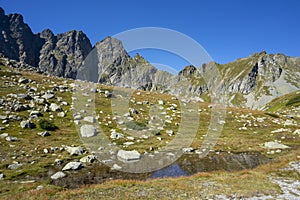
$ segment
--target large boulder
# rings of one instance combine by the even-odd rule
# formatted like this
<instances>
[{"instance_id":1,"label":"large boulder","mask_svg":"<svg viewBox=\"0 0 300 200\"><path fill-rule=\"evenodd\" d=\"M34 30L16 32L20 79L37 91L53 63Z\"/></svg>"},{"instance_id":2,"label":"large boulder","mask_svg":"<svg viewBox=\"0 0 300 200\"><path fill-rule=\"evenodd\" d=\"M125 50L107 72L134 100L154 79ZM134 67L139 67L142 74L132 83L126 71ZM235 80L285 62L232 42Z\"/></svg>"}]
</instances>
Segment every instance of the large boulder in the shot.
<instances>
[{"instance_id":1,"label":"large boulder","mask_svg":"<svg viewBox=\"0 0 300 200\"><path fill-rule=\"evenodd\" d=\"M80 129L81 136L84 137L92 137L96 135L97 133L97 132L94 126L92 125L84 124L86 125L82 125Z\"/></svg>"},{"instance_id":2,"label":"large boulder","mask_svg":"<svg viewBox=\"0 0 300 200\"><path fill-rule=\"evenodd\" d=\"M28 120L24 121L21 121L20 124L21 128L25 129L28 128L32 129L36 127L36 125Z\"/></svg>"},{"instance_id":3,"label":"large boulder","mask_svg":"<svg viewBox=\"0 0 300 200\"><path fill-rule=\"evenodd\" d=\"M135 150L131 151L119 150L117 154L117 157L124 161L130 161L139 160L140 158L141 157L139 152Z\"/></svg>"},{"instance_id":4,"label":"large boulder","mask_svg":"<svg viewBox=\"0 0 300 200\"><path fill-rule=\"evenodd\" d=\"M55 180L63 178L67 175L66 174L62 172L58 172L54 174L51 176L51 179Z\"/></svg>"},{"instance_id":5,"label":"large boulder","mask_svg":"<svg viewBox=\"0 0 300 200\"><path fill-rule=\"evenodd\" d=\"M66 164L62 170L62 171L73 170L77 170L81 168L82 168L82 166L81 162L70 162Z\"/></svg>"},{"instance_id":6,"label":"large boulder","mask_svg":"<svg viewBox=\"0 0 300 200\"><path fill-rule=\"evenodd\" d=\"M84 153L84 149L83 148L79 146L77 147L73 147L67 146L66 149L66 151L70 153L71 157L73 155L82 155Z\"/></svg>"}]
</instances>

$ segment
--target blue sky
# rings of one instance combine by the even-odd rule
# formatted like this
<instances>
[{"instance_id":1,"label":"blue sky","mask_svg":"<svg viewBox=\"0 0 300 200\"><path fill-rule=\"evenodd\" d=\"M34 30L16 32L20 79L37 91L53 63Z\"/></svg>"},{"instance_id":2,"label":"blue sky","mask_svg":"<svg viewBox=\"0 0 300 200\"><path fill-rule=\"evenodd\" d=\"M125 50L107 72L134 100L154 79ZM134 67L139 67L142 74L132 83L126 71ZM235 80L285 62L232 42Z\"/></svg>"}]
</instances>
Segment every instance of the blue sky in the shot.
<instances>
[{"instance_id":1,"label":"blue sky","mask_svg":"<svg viewBox=\"0 0 300 200\"><path fill-rule=\"evenodd\" d=\"M226 63L242 57L246 57L254 52L258 52L265 50L269 53L282 53L292 56L300 56L300 0L294 0L182 0L115 0L99 1L93 0L87 1L71 0L53 0L49 1L35 0L26 1L14 0L1 0L0 6L5 10L6 14L11 13L21 13L24 17L25 22L29 24L33 32L41 32L44 28L49 28L55 33L62 33L73 29L78 30L83 30L88 36L93 44L109 35L114 35L120 32L135 28L144 27L162 27L172 29L188 35L202 45L214 60L219 63ZM178 69L187 64L184 60L165 52L161 52L146 50L139 53L152 62L171 66Z\"/></svg>"}]
</instances>

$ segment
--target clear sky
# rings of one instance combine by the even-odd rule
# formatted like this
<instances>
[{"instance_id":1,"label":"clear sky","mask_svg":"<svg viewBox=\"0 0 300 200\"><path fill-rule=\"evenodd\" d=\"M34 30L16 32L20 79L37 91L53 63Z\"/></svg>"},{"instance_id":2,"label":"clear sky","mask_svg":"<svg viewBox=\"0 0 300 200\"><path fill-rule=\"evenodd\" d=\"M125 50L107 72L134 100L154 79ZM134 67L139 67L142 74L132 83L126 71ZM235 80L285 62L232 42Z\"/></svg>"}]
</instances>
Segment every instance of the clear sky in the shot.
<instances>
[{"instance_id":1,"label":"clear sky","mask_svg":"<svg viewBox=\"0 0 300 200\"><path fill-rule=\"evenodd\" d=\"M50 28L55 34L65 32L73 29L77 30L81 30L87 34L93 44L109 35L113 35L126 30L141 27L162 27L172 29L183 33L191 37L201 44L216 62L221 63L226 63L242 57L246 57L255 52L259 52L265 50L269 53L283 53L290 56L300 56L300 0L294 0L175 0L88 0L84 1L74 0L53 0L49 1L37 0L30 0L26 1L16 0L0 0L0 6L5 10L6 14L11 13L21 13L24 17L25 22L29 24L33 32L37 33L46 28ZM180 67L185 64L182 60L173 57L167 53L163 52L157 52L145 51L140 53L147 59L153 62Z\"/></svg>"}]
</instances>

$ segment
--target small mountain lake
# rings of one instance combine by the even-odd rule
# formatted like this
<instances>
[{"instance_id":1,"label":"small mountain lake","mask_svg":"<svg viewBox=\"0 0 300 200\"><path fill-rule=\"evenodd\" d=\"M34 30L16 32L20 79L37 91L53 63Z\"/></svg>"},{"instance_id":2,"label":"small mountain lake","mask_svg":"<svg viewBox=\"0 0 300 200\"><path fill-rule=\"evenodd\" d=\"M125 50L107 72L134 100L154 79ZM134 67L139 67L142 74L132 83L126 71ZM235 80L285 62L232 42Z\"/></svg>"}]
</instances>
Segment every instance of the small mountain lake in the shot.
<instances>
[{"instance_id":1,"label":"small mountain lake","mask_svg":"<svg viewBox=\"0 0 300 200\"><path fill-rule=\"evenodd\" d=\"M263 164L265 164L271 161L270 159L258 153L239 153L235 154L222 152L218 154L212 153L205 157L200 159L198 154L184 154L174 163L162 169L149 173L142 173L138 174L121 172L122 171L113 170L109 167L101 163L91 164L77 171L66 172L67 176L62 179L52 181L52 184L67 188L77 188L83 185L102 183L109 180L120 179L139 180L143 180L159 178L170 177L188 176L202 172L211 172L220 170L223 171L236 171L246 169L251 169ZM61 169L61 167L53 166L43 178L47 178Z\"/></svg>"}]
</instances>

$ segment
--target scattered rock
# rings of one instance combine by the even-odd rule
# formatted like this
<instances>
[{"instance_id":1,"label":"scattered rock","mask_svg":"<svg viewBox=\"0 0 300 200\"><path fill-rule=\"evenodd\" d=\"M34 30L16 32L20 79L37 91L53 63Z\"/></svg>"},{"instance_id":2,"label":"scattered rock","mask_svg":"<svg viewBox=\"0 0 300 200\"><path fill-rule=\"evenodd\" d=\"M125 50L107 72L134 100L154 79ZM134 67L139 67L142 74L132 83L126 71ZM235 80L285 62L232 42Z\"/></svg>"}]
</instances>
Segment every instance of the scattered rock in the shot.
<instances>
[{"instance_id":1,"label":"scattered rock","mask_svg":"<svg viewBox=\"0 0 300 200\"><path fill-rule=\"evenodd\" d=\"M158 104L160 105L164 105L164 101L162 100L158 100Z\"/></svg>"},{"instance_id":2,"label":"scattered rock","mask_svg":"<svg viewBox=\"0 0 300 200\"><path fill-rule=\"evenodd\" d=\"M66 177L66 174L62 172L58 172L54 174L51 176L52 181L53 180L55 180L60 179Z\"/></svg>"},{"instance_id":3,"label":"scattered rock","mask_svg":"<svg viewBox=\"0 0 300 200\"><path fill-rule=\"evenodd\" d=\"M116 164L115 163L111 169L114 170L121 170L122 168L122 167Z\"/></svg>"},{"instance_id":4,"label":"scattered rock","mask_svg":"<svg viewBox=\"0 0 300 200\"><path fill-rule=\"evenodd\" d=\"M70 153L71 156L76 155L82 155L84 153L84 149L83 148L79 146L80 147L73 147L67 146L66 149L66 151Z\"/></svg>"},{"instance_id":5,"label":"scattered rock","mask_svg":"<svg viewBox=\"0 0 300 200\"><path fill-rule=\"evenodd\" d=\"M195 150L191 147L187 147L189 148L184 148L181 150L185 153L190 153L194 151Z\"/></svg>"},{"instance_id":6,"label":"scattered rock","mask_svg":"<svg viewBox=\"0 0 300 200\"><path fill-rule=\"evenodd\" d=\"M38 185L36 189L37 190L42 190L44 187L42 185Z\"/></svg>"},{"instance_id":7,"label":"scattered rock","mask_svg":"<svg viewBox=\"0 0 300 200\"><path fill-rule=\"evenodd\" d=\"M86 116L86 118L85 116L83 120L90 123L95 123L96 121L96 119L92 116Z\"/></svg>"},{"instance_id":8,"label":"scattered rock","mask_svg":"<svg viewBox=\"0 0 300 200\"><path fill-rule=\"evenodd\" d=\"M14 163L9 165L8 164L8 169L13 170L15 170L21 167L23 165L18 163Z\"/></svg>"},{"instance_id":9,"label":"scattered rock","mask_svg":"<svg viewBox=\"0 0 300 200\"><path fill-rule=\"evenodd\" d=\"M110 92L106 90L105 93L105 97L108 98L112 97L112 93L110 93Z\"/></svg>"},{"instance_id":10,"label":"scattered rock","mask_svg":"<svg viewBox=\"0 0 300 200\"><path fill-rule=\"evenodd\" d=\"M38 111L37 111L31 111L30 114L30 116L35 116L40 117L44 115L40 112Z\"/></svg>"},{"instance_id":11,"label":"scattered rock","mask_svg":"<svg viewBox=\"0 0 300 200\"><path fill-rule=\"evenodd\" d=\"M95 161L96 160L96 156L92 155L87 155L89 156L86 156L80 159L80 162L85 163L91 163Z\"/></svg>"},{"instance_id":12,"label":"scattered rock","mask_svg":"<svg viewBox=\"0 0 300 200\"><path fill-rule=\"evenodd\" d=\"M51 111L56 112L57 111L61 111L61 107L59 106L55 103L51 103L49 108L50 108Z\"/></svg>"},{"instance_id":13,"label":"scattered rock","mask_svg":"<svg viewBox=\"0 0 300 200\"><path fill-rule=\"evenodd\" d=\"M32 129L36 127L36 125L28 120L20 122L20 124L21 128L26 129L24 128L28 128Z\"/></svg>"},{"instance_id":14,"label":"scattered rock","mask_svg":"<svg viewBox=\"0 0 300 200\"><path fill-rule=\"evenodd\" d=\"M288 129L281 128L273 131L270 132L273 133L277 133L286 132L290 130Z\"/></svg>"},{"instance_id":15,"label":"scattered rock","mask_svg":"<svg viewBox=\"0 0 300 200\"><path fill-rule=\"evenodd\" d=\"M281 144L276 141L272 141L268 142L264 143L264 144L263 146L268 149L286 149L290 148L289 146L282 144Z\"/></svg>"},{"instance_id":16,"label":"scattered rock","mask_svg":"<svg viewBox=\"0 0 300 200\"><path fill-rule=\"evenodd\" d=\"M6 140L9 141L13 142L18 140L16 137L8 136L7 135Z\"/></svg>"},{"instance_id":17,"label":"scattered rock","mask_svg":"<svg viewBox=\"0 0 300 200\"><path fill-rule=\"evenodd\" d=\"M6 176L2 173L0 173L0 180L4 179L5 177Z\"/></svg>"},{"instance_id":18,"label":"scattered rock","mask_svg":"<svg viewBox=\"0 0 300 200\"><path fill-rule=\"evenodd\" d=\"M18 83L22 84L26 84L29 83L29 80L23 77L21 77L18 81Z\"/></svg>"},{"instance_id":19,"label":"scattered rock","mask_svg":"<svg viewBox=\"0 0 300 200\"><path fill-rule=\"evenodd\" d=\"M110 136L111 139L119 139L124 137L124 135L120 133L113 131Z\"/></svg>"},{"instance_id":20,"label":"scattered rock","mask_svg":"<svg viewBox=\"0 0 300 200\"><path fill-rule=\"evenodd\" d=\"M65 117L65 113L64 112L60 112L56 115L59 117Z\"/></svg>"},{"instance_id":21,"label":"scattered rock","mask_svg":"<svg viewBox=\"0 0 300 200\"><path fill-rule=\"evenodd\" d=\"M52 135L47 131L43 131L45 132L41 132L37 133L39 136L46 137Z\"/></svg>"},{"instance_id":22,"label":"scattered rock","mask_svg":"<svg viewBox=\"0 0 300 200\"><path fill-rule=\"evenodd\" d=\"M51 99L55 97L54 94L48 93L47 93L43 95L42 98L46 99L48 99L46 100Z\"/></svg>"},{"instance_id":23,"label":"scattered rock","mask_svg":"<svg viewBox=\"0 0 300 200\"><path fill-rule=\"evenodd\" d=\"M293 134L297 134L300 135L300 129L298 129L294 131Z\"/></svg>"},{"instance_id":24,"label":"scattered rock","mask_svg":"<svg viewBox=\"0 0 300 200\"><path fill-rule=\"evenodd\" d=\"M82 166L81 162L70 162L66 164L62 170L62 171L73 170L77 170L81 168L82 168Z\"/></svg>"},{"instance_id":25,"label":"scattered rock","mask_svg":"<svg viewBox=\"0 0 300 200\"><path fill-rule=\"evenodd\" d=\"M2 133L4 134L0 134L0 138L4 138L8 137L8 133Z\"/></svg>"},{"instance_id":26,"label":"scattered rock","mask_svg":"<svg viewBox=\"0 0 300 200\"><path fill-rule=\"evenodd\" d=\"M126 161L130 161L139 160L140 158L140 154L139 152L135 150L131 151L119 150L117 154L117 157L121 159L122 160Z\"/></svg>"},{"instance_id":27,"label":"scattered rock","mask_svg":"<svg viewBox=\"0 0 300 200\"><path fill-rule=\"evenodd\" d=\"M80 129L81 136L84 137L92 137L96 135L97 133L97 132L93 125L84 124L86 125L82 125Z\"/></svg>"}]
</instances>

